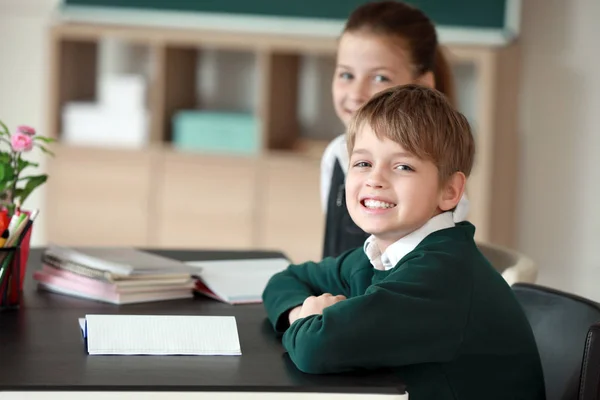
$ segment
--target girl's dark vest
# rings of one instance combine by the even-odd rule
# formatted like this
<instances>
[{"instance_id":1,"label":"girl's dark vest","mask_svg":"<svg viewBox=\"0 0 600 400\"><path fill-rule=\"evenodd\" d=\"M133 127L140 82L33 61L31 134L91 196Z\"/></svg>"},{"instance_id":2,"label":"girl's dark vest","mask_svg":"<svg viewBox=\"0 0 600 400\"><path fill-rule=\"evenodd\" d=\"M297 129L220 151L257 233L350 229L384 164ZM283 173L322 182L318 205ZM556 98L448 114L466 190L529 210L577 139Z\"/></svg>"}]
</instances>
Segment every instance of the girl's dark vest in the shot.
<instances>
[{"instance_id":1,"label":"girl's dark vest","mask_svg":"<svg viewBox=\"0 0 600 400\"><path fill-rule=\"evenodd\" d=\"M345 194L345 175L338 160L336 160L333 172L328 199L324 242L323 253L323 258L328 257L336 257L348 250L363 246L365 241L370 236L356 225L351 218L347 210Z\"/></svg>"}]
</instances>

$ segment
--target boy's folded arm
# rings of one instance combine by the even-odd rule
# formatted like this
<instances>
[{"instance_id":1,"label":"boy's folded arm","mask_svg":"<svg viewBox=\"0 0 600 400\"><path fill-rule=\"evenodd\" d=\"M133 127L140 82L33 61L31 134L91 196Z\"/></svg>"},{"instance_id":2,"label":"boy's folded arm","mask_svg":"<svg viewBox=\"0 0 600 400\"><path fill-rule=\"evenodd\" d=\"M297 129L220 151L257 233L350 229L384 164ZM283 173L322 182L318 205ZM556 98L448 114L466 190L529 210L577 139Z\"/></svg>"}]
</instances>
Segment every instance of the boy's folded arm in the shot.
<instances>
[{"instance_id":1,"label":"boy's folded arm","mask_svg":"<svg viewBox=\"0 0 600 400\"><path fill-rule=\"evenodd\" d=\"M262 298L268 317L277 332L283 332L289 327L288 316L289 311L295 307L302 304L307 297L324 293L341 294L348 296L349 290L346 279L343 275L341 259L326 258L319 263L309 262L297 265L291 265L285 270L273 276L269 281L263 293Z\"/></svg>"},{"instance_id":2,"label":"boy's folded arm","mask_svg":"<svg viewBox=\"0 0 600 400\"><path fill-rule=\"evenodd\" d=\"M291 358L299 369L308 373L319 373L340 372L361 368L380 368L430 362L443 362L452 358L459 347L469 310L470 290L466 281L457 286L449 285L442 277L433 282L405 279L371 286L365 295L354 297L326 308L321 315L315 315L298 320L288 329L283 337L283 343Z\"/></svg>"}]
</instances>

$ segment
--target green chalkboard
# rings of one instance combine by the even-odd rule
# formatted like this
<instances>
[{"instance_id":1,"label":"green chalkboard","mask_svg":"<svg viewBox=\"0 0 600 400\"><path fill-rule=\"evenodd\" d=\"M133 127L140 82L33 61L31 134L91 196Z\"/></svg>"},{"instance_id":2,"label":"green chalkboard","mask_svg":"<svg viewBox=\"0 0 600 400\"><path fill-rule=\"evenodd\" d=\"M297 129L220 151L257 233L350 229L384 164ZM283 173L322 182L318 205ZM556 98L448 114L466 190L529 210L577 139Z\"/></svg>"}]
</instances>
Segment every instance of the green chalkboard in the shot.
<instances>
[{"instance_id":1,"label":"green chalkboard","mask_svg":"<svg viewBox=\"0 0 600 400\"><path fill-rule=\"evenodd\" d=\"M276 16L335 20L345 20L352 10L359 5L368 2L364 0L211 0L63 0L64 5L71 6L109 7L116 9L131 9L192 12L211 13L225 13L241 15ZM503 29L506 25L506 9L510 0L410 0L406 2L418 7L428 14L437 25L444 26L466 28L482 28Z\"/></svg>"}]
</instances>

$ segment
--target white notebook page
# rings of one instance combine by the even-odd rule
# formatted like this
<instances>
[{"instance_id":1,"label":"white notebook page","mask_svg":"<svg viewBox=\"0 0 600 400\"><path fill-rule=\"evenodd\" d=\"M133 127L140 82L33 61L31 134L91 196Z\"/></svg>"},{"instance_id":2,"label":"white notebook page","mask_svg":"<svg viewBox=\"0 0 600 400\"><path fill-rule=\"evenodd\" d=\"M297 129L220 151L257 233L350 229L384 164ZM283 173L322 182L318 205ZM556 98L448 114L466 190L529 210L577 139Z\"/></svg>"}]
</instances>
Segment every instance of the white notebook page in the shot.
<instances>
[{"instance_id":1,"label":"white notebook page","mask_svg":"<svg viewBox=\"0 0 600 400\"><path fill-rule=\"evenodd\" d=\"M260 302L262 294L270 278L275 274L285 269L289 266L290 262L283 258L275 258L273 259L236 260L202 261L187 262L188 265L201 268L199 276L206 285L218 296L228 301L237 302Z\"/></svg>"},{"instance_id":2,"label":"white notebook page","mask_svg":"<svg viewBox=\"0 0 600 400\"><path fill-rule=\"evenodd\" d=\"M150 315L86 315L86 331L88 351L89 355L241 355L241 351L235 316L184 316L162 315L158 316Z\"/></svg>"}]
</instances>

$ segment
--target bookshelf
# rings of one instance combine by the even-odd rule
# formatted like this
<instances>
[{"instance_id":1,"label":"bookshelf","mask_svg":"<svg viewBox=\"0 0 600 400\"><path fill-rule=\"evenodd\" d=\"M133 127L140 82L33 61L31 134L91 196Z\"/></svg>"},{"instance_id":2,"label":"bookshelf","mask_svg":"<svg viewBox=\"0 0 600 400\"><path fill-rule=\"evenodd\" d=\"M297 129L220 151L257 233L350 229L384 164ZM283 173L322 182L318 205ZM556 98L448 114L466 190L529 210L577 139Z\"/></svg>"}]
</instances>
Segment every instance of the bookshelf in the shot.
<instances>
[{"instance_id":1,"label":"bookshelf","mask_svg":"<svg viewBox=\"0 0 600 400\"><path fill-rule=\"evenodd\" d=\"M303 135L299 120L300 82L303 57L310 56L331 59L335 58L336 40L331 37L292 36L189 29L157 28L60 22L52 26L49 31L50 51L48 126L49 134L58 139L55 157L48 162L50 178L47 188L47 237L51 242L67 245L112 245L169 248L277 249L285 252L295 261L320 258L324 227L319 194L320 157L328 141ZM454 67L468 72L471 90L461 103L475 105L466 113L472 117L478 148L476 166L468 187L472 207L471 219L477 226L477 239L511 246L514 234L516 171L516 88L518 43L502 46L447 46L446 50ZM171 119L178 110L198 108L198 61L206 48L249 55L255 69L256 89L253 111L260 121L261 152L250 156L181 152L172 147ZM149 63L147 108L150 116L148 145L134 149L93 146L77 146L61 141L61 110L68 101L94 101L98 95L97 80L100 42L106 39L126 41L147 50Z\"/></svg>"}]
</instances>

